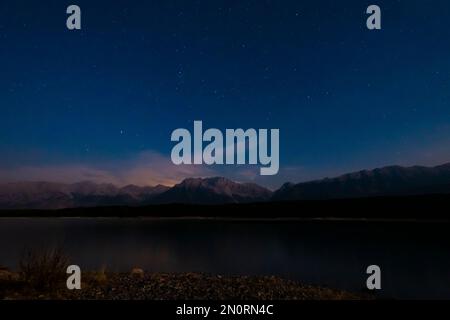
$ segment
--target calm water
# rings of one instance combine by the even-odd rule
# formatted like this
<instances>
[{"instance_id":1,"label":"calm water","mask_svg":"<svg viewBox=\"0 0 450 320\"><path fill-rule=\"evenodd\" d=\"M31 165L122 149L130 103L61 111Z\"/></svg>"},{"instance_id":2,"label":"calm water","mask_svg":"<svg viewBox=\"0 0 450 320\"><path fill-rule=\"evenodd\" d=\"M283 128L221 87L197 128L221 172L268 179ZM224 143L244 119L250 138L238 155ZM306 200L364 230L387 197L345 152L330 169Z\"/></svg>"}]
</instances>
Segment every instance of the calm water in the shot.
<instances>
[{"instance_id":1,"label":"calm water","mask_svg":"<svg viewBox=\"0 0 450 320\"><path fill-rule=\"evenodd\" d=\"M191 271L238 275L276 275L308 283L358 291L365 287L365 268L371 264L378 264L382 270L382 295L386 297L403 298L450 298L450 224L444 223L380 222L339 222L321 221L257 222L186 219L181 220L133 219L45 218L0 218L0 264L16 269L21 253L27 247L62 246L74 263L87 270L99 269L103 266L112 271L127 271L136 266L149 271L162 272L180 272Z\"/></svg>"}]
</instances>

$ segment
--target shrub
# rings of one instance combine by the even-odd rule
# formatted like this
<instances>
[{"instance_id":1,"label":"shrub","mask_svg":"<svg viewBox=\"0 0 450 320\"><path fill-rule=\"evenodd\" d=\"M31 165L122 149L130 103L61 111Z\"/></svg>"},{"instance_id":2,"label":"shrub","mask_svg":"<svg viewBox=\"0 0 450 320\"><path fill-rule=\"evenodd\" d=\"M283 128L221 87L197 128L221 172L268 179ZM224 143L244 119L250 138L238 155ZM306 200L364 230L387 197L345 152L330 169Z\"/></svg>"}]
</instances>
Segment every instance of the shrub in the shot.
<instances>
[{"instance_id":1,"label":"shrub","mask_svg":"<svg viewBox=\"0 0 450 320\"><path fill-rule=\"evenodd\" d=\"M93 274L93 278L94 282L100 285L102 285L106 284L108 279L107 280L106 268L107 267L103 266L102 267L98 272L94 272Z\"/></svg>"},{"instance_id":2,"label":"shrub","mask_svg":"<svg viewBox=\"0 0 450 320\"><path fill-rule=\"evenodd\" d=\"M69 260L60 247L55 249L40 250L32 249L25 250L19 263L19 269L21 278L31 287L36 290L41 291L55 290L65 284L66 276L66 269L69 264Z\"/></svg>"}]
</instances>

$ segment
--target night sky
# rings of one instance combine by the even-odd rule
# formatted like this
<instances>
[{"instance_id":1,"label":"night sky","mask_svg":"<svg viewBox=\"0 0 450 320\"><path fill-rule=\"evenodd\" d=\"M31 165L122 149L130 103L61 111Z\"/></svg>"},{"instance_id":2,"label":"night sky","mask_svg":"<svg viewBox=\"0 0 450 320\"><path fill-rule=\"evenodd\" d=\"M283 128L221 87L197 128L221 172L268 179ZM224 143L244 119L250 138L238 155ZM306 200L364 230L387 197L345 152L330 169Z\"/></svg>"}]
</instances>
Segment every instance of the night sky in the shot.
<instances>
[{"instance_id":1,"label":"night sky","mask_svg":"<svg viewBox=\"0 0 450 320\"><path fill-rule=\"evenodd\" d=\"M2 0L0 6L0 182L24 180L74 181L89 180L119 184L172 184L186 177L221 175L240 181L254 181L273 188L287 181L301 181L387 165L434 165L450 161L450 1L282 1L247 0L163 1L40 1ZM192 130L193 120L202 120L205 128L280 128L280 172L277 176L259 177L259 166L172 166L170 133L178 127ZM82 31L69 31L66 27L66 7L71 4L80 5L82 12ZM370 31L366 28L366 7L375 3L382 8L382 30Z\"/></svg>"}]
</instances>

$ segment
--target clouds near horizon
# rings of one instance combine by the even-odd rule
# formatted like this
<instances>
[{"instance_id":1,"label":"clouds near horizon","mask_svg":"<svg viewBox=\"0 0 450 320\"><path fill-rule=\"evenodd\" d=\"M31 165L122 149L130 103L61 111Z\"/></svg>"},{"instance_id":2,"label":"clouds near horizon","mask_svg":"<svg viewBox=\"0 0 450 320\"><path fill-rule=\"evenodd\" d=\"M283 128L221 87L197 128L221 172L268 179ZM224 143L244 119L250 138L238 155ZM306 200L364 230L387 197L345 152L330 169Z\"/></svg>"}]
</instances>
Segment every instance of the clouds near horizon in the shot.
<instances>
[{"instance_id":1,"label":"clouds near horizon","mask_svg":"<svg viewBox=\"0 0 450 320\"><path fill-rule=\"evenodd\" d=\"M71 183L88 180L98 183L111 183L120 186L131 184L144 186L161 184L170 186L175 184L188 177L202 177L214 174L213 171L205 167L195 166L173 165L169 158L152 151L147 151L139 154L134 158L123 160L110 161L96 164L64 163L47 165L27 165L0 169L0 182L7 182L30 181L47 181L67 183Z\"/></svg>"}]
</instances>

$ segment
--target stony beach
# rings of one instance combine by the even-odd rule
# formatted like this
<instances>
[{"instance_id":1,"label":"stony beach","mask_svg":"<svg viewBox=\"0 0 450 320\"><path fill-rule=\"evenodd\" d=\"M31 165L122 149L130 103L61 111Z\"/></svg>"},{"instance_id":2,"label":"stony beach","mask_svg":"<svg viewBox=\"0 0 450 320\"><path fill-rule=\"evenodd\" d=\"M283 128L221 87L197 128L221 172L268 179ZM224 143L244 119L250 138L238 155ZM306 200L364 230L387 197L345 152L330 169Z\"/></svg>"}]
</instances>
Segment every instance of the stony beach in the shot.
<instances>
[{"instance_id":1,"label":"stony beach","mask_svg":"<svg viewBox=\"0 0 450 320\"><path fill-rule=\"evenodd\" d=\"M95 272L86 273L82 279L82 289L71 291L63 287L59 287L41 292L29 287L27 283L22 281L19 274L2 269L0 273L0 299L32 299L45 300L49 299L100 300L200 300L210 299L217 300L228 300L232 299L241 300L349 300L368 299L365 296L332 289L306 285L272 276L256 277L239 276L227 277L219 275L211 275L199 273L182 273L178 274L156 273L146 273L138 268L129 273L117 273Z\"/></svg>"}]
</instances>

